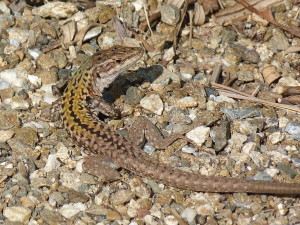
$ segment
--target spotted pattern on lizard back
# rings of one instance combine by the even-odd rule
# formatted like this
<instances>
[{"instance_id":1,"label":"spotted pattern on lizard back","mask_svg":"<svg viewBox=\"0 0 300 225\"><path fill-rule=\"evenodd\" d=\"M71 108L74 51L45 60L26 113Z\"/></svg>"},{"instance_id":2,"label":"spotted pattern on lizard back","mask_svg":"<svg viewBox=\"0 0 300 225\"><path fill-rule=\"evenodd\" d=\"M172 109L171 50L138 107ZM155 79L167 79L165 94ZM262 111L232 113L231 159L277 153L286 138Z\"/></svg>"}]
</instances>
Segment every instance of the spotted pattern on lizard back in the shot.
<instances>
[{"instance_id":1,"label":"spotted pattern on lizard back","mask_svg":"<svg viewBox=\"0 0 300 225\"><path fill-rule=\"evenodd\" d=\"M116 46L107 50L103 50L97 53L84 62L69 83L63 95L62 108L62 113L63 123L67 131L70 135L79 145L84 147L93 154L101 154L112 159L116 163L120 166L133 172L143 177L147 177L170 186L196 191L217 192L240 192L261 193L284 194L300 194L300 184L278 183L231 178L206 176L195 173L189 173L162 163L152 158L136 145L112 129L98 118L92 111L88 103L90 99L97 97L101 97L103 90L111 84L116 78L121 73L127 69L137 61L142 56L143 52L140 48Z\"/></svg>"}]
</instances>

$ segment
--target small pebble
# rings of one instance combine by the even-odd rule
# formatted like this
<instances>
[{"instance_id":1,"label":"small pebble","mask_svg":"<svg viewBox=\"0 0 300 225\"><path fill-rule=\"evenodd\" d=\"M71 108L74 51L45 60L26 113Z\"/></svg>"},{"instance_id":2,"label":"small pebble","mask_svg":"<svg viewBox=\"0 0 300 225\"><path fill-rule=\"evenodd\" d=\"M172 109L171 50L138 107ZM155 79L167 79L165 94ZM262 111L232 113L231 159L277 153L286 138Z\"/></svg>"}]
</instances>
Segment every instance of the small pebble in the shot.
<instances>
[{"instance_id":1,"label":"small pebble","mask_svg":"<svg viewBox=\"0 0 300 225\"><path fill-rule=\"evenodd\" d=\"M194 209L190 208L186 208L182 211L181 216L186 219L189 224L193 222L197 214L196 213Z\"/></svg>"},{"instance_id":2,"label":"small pebble","mask_svg":"<svg viewBox=\"0 0 300 225\"><path fill-rule=\"evenodd\" d=\"M207 139L209 137L210 129L209 127L201 126L200 126L190 131L186 134L186 137L192 140L193 140L200 148L203 144Z\"/></svg>"},{"instance_id":3,"label":"small pebble","mask_svg":"<svg viewBox=\"0 0 300 225\"><path fill-rule=\"evenodd\" d=\"M11 130L0 130L0 142L5 142L9 140L14 134L15 133Z\"/></svg>"},{"instance_id":4,"label":"small pebble","mask_svg":"<svg viewBox=\"0 0 300 225\"><path fill-rule=\"evenodd\" d=\"M66 204L62 206L59 210L59 213L67 219L68 219L74 216L80 212L85 211L87 208L85 204L81 203L69 203L71 204Z\"/></svg>"},{"instance_id":5,"label":"small pebble","mask_svg":"<svg viewBox=\"0 0 300 225\"><path fill-rule=\"evenodd\" d=\"M30 209L20 206L13 206L11 207L6 207L3 212L4 217L8 219L10 221L15 222L19 222L23 224L27 223L28 222L32 212L31 211Z\"/></svg>"},{"instance_id":6,"label":"small pebble","mask_svg":"<svg viewBox=\"0 0 300 225\"><path fill-rule=\"evenodd\" d=\"M154 113L158 115L161 115L163 111L164 107L163 108L163 103L159 95L153 94L149 95L151 96L147 96L141 99L140 104L142 107L149 111Z\"/></svg>"}]
</instances>

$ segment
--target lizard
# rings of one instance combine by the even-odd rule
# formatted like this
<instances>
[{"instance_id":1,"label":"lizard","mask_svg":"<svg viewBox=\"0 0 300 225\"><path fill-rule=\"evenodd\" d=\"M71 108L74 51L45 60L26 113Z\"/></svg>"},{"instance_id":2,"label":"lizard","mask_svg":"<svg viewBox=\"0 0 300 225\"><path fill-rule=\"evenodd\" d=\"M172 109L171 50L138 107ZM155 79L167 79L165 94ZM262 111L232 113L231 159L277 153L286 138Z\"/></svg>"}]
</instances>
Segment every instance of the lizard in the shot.
<instances>
[{"instance_id":1,"label":"lizard","mask_svg":"<svg viewBox=\"0 0 300 225\"><path fill-rule=\"evenodd\" d=\"M168 186L194 191L226 193L232 193L236 192L266 194L300 195L300 184L292 183L284 183L225 177L207 176L196 173L187 172L155 160L138 146L138 139L132 141L117 132L97 117L97 113L104 110L107 115L114 114L113 107L107 107L106 103L100 100L103 92L119 75L133 65L142 57L143 53L142 48L136 47L117 46L97 52L86 60L72 77L67 86L63 94L61 104L63 125L68 133L78 145L83 147L97 160L97 156L103 156L105 160L110 160L119 166L136 174L162 183ZM145 135L149 142L159 143L164 140L169 143L174 142L176 138L165 139L160 135L153 134L157 129L154 124L150 127L150 131L139 131L141 136ZM95 110L94 108L99 105L101 109ZM91 159L86 159L85 163L89 163ZM98 103L102 104L93 104L94 101Z\"/></svg>"}]
</instances>

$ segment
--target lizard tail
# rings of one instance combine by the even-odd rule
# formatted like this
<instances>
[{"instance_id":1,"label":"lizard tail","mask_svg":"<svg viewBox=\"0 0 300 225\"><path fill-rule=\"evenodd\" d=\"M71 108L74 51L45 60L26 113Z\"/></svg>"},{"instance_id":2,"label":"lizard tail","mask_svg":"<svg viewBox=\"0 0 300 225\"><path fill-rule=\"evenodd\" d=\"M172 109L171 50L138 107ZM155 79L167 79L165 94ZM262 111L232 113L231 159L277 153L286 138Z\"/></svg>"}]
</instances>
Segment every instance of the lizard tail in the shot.
<instances>
[{"instance_id":1,"label":"lizard tail","mask_svg":"<svg viewBox=\"0 0 300 225\"><path fill-rule=\"evenodd\" d=\"M183 189L187 189L193 191L214 192L223 193L227 192L231 193L236 192L268 194L296 195L300 195L300 184L292 183L277 183L265 181L252 180L248 180L236 178L217 177L200 175L201 174L187 172L167 165L162 163L156 162L149 156L146 160L144 157L143 162L136 162L140 160L138 160L131 164L128 169L144 176L162 183L166 185Z\"/></svg>"}]
</instances>

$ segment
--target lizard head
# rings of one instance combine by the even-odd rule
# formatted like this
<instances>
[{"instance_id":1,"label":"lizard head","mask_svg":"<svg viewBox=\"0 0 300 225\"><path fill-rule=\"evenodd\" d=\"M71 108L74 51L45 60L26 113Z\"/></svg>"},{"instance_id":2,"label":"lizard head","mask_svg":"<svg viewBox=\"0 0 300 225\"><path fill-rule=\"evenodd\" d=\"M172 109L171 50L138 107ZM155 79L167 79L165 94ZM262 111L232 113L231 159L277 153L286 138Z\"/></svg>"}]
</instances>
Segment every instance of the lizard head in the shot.
<instances>
[{"instance_id":1,"label":"lizard head","mask_svg":"<svg viewBox=\"0 0 300 225\"><path fill-rule=\"evenodd\" d=\"M127 47L117 45L109 49L98 52L92 56L93 62L91 67L93 75L94 75L95 83L94 91L99 93L100 96L104 88L106 88L118 77L120 73L124 72L126 70L140 59L143 53L142 49L138 47Z\"/></svg>"}]
</instances>

